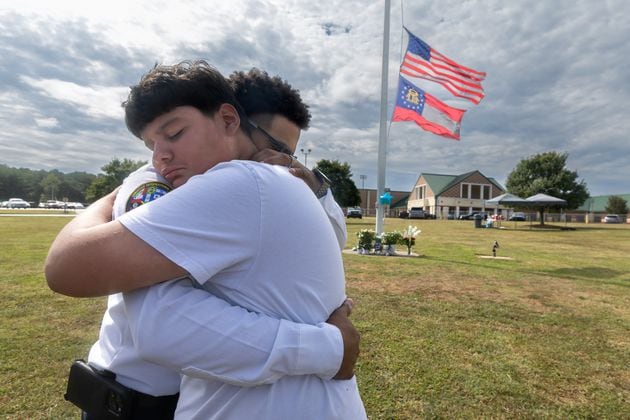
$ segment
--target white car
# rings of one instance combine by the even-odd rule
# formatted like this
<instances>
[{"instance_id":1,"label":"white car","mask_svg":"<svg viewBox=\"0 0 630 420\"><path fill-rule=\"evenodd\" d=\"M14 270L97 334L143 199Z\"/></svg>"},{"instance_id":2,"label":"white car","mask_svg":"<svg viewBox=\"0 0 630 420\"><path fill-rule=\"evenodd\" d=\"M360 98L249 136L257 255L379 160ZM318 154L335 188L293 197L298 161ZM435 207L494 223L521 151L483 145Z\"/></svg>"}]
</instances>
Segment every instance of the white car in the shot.
<instances>
[{"instance_id":1,"label":"white car","mask_svg":"<svg viewBox=\"0 0 630 420\"><path fill-rule=\"evenodd\" d=\"M609 214L605 216L603 220L604 223L620 223L622 222L620 217L618 216L620 215L613 214Z\"/></svg>"},{"instance_id":2,"label":"white car","mask_svg":"<svg viewBox=\"0 0 630 420\"><path fill-rule=\"evenodd\" d=\"M347 218L357 218L362 219L362 215L363 215L362 209L358 207L353 207L355 208L348 208L347 211Z\"/></svg>"},{"instance_id":3,"label":"white car","mask_svg":"<svg viewBox=\"0 0 630 420\"><path fill-rule=\"evenodd\" d=\"M19 198L10 198L6 205L7 208L30 208L30 204L24 200Z\"/></svg>"},{"instance_id":4,"label":"white car","mask_svg":"<svg viewBox=\"0 0 630 420\"><path fill-rule=\"evenodd\" d=\"M65 203L63 201L53 200L48 200L44 205L45 208L50 209L62 209L65 207Z\"/></svg>"}]
</instances>

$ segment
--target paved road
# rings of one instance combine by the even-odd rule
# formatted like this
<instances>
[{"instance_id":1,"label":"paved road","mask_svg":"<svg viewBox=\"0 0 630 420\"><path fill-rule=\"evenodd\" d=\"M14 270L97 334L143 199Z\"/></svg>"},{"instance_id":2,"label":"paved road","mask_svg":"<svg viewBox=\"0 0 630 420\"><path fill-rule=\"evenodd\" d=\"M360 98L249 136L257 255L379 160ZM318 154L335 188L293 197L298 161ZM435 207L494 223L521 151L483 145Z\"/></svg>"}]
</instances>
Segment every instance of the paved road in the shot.
<instances>
[{"instance_id":1,"label":"paved road","mask_svg":"<svg viewBox=\"0 0 630 420\"><path fill-rule=\"evenodd\" d=\"M32 213L28 211L21 212L17 213L0 213L0 217L74 217L83 210L78 210L73 212L63 213Z\"/></svg>"}]
</instances>

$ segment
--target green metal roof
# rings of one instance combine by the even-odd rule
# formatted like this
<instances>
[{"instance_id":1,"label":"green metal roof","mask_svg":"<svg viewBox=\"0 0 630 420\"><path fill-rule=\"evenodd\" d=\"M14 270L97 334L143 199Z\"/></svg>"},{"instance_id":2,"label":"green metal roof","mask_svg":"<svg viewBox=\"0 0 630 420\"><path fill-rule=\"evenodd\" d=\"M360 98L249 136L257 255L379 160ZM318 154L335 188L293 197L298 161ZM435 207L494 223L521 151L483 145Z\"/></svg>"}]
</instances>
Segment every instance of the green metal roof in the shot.
<instances>
[{"instance_id":1,"label":"green metal roof","mask_svg":"<svg viewBox=\"0 0 630 420\"><path fill-rule=\"evenodd\" d=\"M409 196L408 195L395 202L390 205L390 208L407 207L408 200Z\"/></svg>"},{"instance_id":2,"label":"green metal roof","mask_svg":"<svg viewBox=\"0 0 630 420\"><path fill-rule=\"evenodd\" d=\"M595 196L587 199L576 211L595 212L606 212L605 207L607 206L609 197L614 196L618 196L624 199L630 206L630 194L613 194L609 195Z\"/></svg>"},{"instance_id":3,"label":"green metal roof","mask_svg":"<svg viewBox=\"0 0 630 420\"><path fill-rule=\"evenodd\" d=\"M446 187L452 183L452 181L458 176L451 175L429 174L422 174L427 184L431 189L436 196L443 191Z\"/></svg>"},{"instance_id":4,"label":"green metal roof","mask_svg":"<svg viewBox=\"0 0 630 420\"><path fill-rule=\"evenodd\" d=\"M452 186L457 184L475 173L479 173L491 182L502 191L506 190L493 178L486 177L480 171L472 171L467 173L459 175L430 174L420 174L425 179L427 184L433 192L435 196L437 196Z\"/></svg>"}]
</instances>

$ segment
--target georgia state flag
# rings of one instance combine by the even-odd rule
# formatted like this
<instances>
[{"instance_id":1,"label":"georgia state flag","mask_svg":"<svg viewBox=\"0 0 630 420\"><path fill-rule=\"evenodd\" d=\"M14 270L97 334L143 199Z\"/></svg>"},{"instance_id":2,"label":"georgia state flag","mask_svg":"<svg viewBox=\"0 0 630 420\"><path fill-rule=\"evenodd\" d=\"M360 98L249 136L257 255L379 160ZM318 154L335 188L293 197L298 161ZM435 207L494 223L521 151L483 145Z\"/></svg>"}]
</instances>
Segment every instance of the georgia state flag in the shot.
<instances>
[{"instance_id":1,"label":"georgia state flag","mask_svg":"<svg viewBox=\"0 0 630 420\"><path fill-rule=\"evenodd\" d=\"M451 107L419 88L404 78L399 76L399 85L397 93L397 99L392 118L392 122L401 121L413 121L423 129L438 135L459 140L460 136L460 127L463 114L467 111Z\"/></svg>"}]
</instances>

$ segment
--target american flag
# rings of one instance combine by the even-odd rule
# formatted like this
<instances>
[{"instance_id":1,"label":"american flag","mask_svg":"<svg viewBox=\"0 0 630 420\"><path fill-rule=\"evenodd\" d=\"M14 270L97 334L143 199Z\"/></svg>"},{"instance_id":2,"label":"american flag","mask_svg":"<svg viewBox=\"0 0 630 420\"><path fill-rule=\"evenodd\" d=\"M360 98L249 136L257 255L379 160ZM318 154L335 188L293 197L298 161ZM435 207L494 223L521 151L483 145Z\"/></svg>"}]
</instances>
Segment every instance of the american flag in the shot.
<instances>
[{"instance_id":1,"label":"american flag","mask_svg":"<svg viewBox=\"0 0 630 420\"><path fill-rule=\"evenodd\" d=\"M405 28L409 36L408 47L400 69L400 73L410 77L421 78L440 84L455 96L467 99L475 104L479 103L484 96L484 92L481 83L487 74L461 65L450 59L432 48Z\"/></svg>"},{"instance_id":2,"label":"american flag","mask_svg":"<svg viewBox=\"0 0 630 420\"><path fill-rule=\"evenodd\" d=\"M450 107L411 83L403 77L399 76L399 84L396 103L391 121L413 121L424 130L441 136L459 140L461 123L465 110Z\"/></svg>"}]
</instances>

